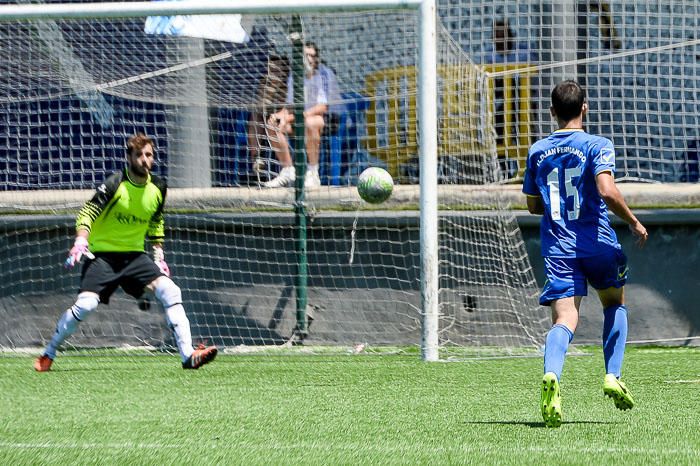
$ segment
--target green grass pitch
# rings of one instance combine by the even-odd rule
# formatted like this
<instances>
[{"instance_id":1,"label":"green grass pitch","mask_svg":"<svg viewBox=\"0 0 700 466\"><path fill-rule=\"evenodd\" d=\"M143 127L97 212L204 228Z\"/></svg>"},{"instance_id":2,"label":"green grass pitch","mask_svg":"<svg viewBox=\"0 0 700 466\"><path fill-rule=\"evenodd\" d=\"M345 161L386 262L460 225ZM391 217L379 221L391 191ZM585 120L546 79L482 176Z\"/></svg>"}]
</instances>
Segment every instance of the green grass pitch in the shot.
<instances>
[{"instance_id":1,"label":"green grass pitch","mask_svg":"<svg viewBox=\"0 0 700 466\"><path fill-rule=\"evenodd\" d=\"M177 356L131 357L65 357L57 360L51 373L34 373L31 358L23 356L0 357L0 464L374 464L700 464L700 348L638 348L628 348L624 376L638 404L633 410L620 413L602 393L602 355L598 348L583 348L588 355L568 358L562 380L564 423L559 429L545 429L539 413L539 390L542 362L540 358L487 359L424 364L414 355L319 355L223 355L199 371L182 371Z\"/></svg>"}]
</instances>

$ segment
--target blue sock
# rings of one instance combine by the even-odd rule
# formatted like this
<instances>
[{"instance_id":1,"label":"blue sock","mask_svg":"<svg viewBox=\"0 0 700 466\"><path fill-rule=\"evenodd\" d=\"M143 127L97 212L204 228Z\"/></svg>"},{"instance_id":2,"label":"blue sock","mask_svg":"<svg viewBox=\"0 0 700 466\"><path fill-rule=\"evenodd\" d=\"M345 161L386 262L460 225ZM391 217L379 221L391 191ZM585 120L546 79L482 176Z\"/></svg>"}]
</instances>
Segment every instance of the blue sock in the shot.
<instances>
[{"instance_id":1,"label":"blue sock","mask_svg":"<svg viewBox=\"0 0 700 466\"><path fill-rule=\"evenodd\" d=\"M544 373L552 372L556 374L558 380L561 380L561 375L563 368L565 356L569 345L574 336L572 331L562 324L555 324L548 333L546 338L544 360Z\"/></svg>"},{"instance_id":2,"label":"blue sock","mask_svg":"<svg viewBox=\"0 0 700 466\"><path fill-rule=\"evenodd\" d=\"M624 356L628 325L627 316L627 311L625 305L615 305L604 309L604 316L603 335L602 335L606 374L611 373L619 378L621 374L621 369Z\"/></svg>"}]
</instances>

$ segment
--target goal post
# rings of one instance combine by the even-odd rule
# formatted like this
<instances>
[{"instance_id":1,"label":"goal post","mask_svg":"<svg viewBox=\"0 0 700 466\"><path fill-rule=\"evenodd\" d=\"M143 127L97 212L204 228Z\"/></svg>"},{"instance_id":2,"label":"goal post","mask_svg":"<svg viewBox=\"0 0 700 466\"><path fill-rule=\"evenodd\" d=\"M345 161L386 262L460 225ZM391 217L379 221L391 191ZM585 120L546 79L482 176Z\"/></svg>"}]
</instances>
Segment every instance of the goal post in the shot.
<instances>
[{"instance_id":1,"label":"goal post","mask_svg":"<svg viewBox=\"0 0 700 466\"><path fill-rule=\"evenodd\" d=\"M8 182L0 197L3 224L10 233L0 255L21 264L16 271L0 271L0 314L19 328L0 327L0 348L39 347L45 342L61 307L68 306L78 277L53 270L71 233L70 218L109 172L122 168L124 137L143 130L158 141L157 171L170 180L166 210L166 251L192 323L193 336L232 350L240 346L283 346L293 326L310 334L304 345L418 346L423 360L435 361L452 348L472 348L474 352L537 346L546 319L534 302L535 280L515 218L499 184L488 72L475 65L437 18L435 0L230 2L187 0L113 3L18 4L0 6L0 32L11 38L4 52L10 60L0 66L0 86L17 81L6 97L0 97L0 140L8 149L5 164ZM328 120L320 155L322 187L308 190L299 176L294 187L266 189L259 186L277 174L281 166L269 144L283 139L266 122L272 105L289 103L277 92L261 110L260 92L285 61L300 64L299 46L307 40L317 41L328 64L334 65L344 93L328 106L344 107L338 122ZM106 310L94 316L104 324L85 323L72 344L76 348L127 346L170 347L172 343L157 316L140 311L130 299L118 294L113 304L122 314ZM151 35L142 30L146 16L249 14L248 41L239 45L217 39ZM361 202L353 185L362 167L387 167L397 184L391 198L376 208ZM293 154L308 152L304 124L295 124L287 144ZM293 78L295 121L303 122L302 79ZM303 41L290 37L290 26L300 19ZM306 158L294 156L302 177ZM341 176L330 173L334 162Z\"/></svg>"},{"instance_id":2,"label":"goal post","mask_svg":"<svg viewBox=\"0 0 700 466\"><path fill-rule=\"evenodd\" d=\"M14 5L0 6L0 21L15 20L117 17L153 15L271 13L342 11L360 11L370 9L414 9L419 17L420 30L418 80L419 123L421 142L420 148L421 214L421 290L423 315L421 353L424 360L433 361L438 359L438 291L437 192L437 108L436 11L435 0L398 0L394 1L356 0L350 3L334 0L293 1L283 0L276 2L272 7L268 1L247 1L238 6L226 1L206 0L193 1L113 3L109 4L82 4L78 7L73 4L31 5ZM306 256L299 258L299 270L297 288L297 312L300 330L305 331L306 285ZM297 183L296 208L301 210L297 213L299 233L298 250L305 251L306 245L304 198L303 184ZM296 141L303 140L303 125L297 125ZM295 97L299 96L301 88L297 85L294 90ZM296 121L303 121L299 111ZM297 151L304 147L297 142Z\"/></svg>"},{"instance_id":3,"label":"goal post","mask_svg":"<svg viewBox=\"0 0 700 466\"><path fill-rule=\"evenodd\" d=\"M437 142L437 106L436 9L434 0L421 2L419 19L420 37L418 96L419 125L421 139L419 152L420 168L421 234L420 239L421 261L421 295L423 318L421 348L422 358L427 361L435 361L439 359L438 346L438 315L439 307L438 280L439 276L438 259L438 201L437 168L438 149Z\"/></svg>"}]
</instances>

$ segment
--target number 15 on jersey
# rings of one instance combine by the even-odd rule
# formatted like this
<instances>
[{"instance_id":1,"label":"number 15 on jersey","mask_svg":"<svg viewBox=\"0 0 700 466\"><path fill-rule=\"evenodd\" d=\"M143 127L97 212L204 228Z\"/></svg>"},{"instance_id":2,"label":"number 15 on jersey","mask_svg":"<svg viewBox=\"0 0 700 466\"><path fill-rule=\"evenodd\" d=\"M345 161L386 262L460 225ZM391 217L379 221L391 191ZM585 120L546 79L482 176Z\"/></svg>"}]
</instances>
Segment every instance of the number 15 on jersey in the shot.
<instances>
[{"instance_id":1,"label":"number 15 on jersey","mask_svg":"<svg viewBox=\"0 0 700 466\"><path fill-rule=\"evenodd\" d=\"M547 176L547 183L549 194L549 201L552 220L557 221L562 219L562 216L565 212L567 220L578 220L580 212L580 195L573 183L573 179L581 176L582 170L580 166L568 168L563 169L563 179L560 180L559 168L555 167ZM573 197L573 206L571 210L567 210L567 200ZM562 203L562 191L564 195L564 199Z\"/></svg>"}]
</instances>

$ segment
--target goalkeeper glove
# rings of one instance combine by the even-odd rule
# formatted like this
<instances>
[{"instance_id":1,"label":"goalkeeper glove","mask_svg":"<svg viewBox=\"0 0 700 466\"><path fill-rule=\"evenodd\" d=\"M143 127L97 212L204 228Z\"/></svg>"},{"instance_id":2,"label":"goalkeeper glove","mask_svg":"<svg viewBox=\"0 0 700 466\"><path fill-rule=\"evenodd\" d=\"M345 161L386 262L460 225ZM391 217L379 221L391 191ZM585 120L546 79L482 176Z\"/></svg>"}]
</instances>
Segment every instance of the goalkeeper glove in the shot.
<instances>
[{"instance_id":1,"label":"goalkeeper glove","mask_svg":"<svg viewBox=\"0 0 700 466\"><path fill-rule=\"evenodd\" d=\"M88 250L88 241L85 237L81 236L77 236L75 240L74 245L69 252L69 254L64 264L64 268L71 268L81 261L83 254L89 259L94 259L94 255Z\"/></svg>"},{"instance_id":2,"label":"goalkeeper glove","mask_svg":"<svg viewBox=\"0 0 700 466\"><path fill-rule=\"evenodd\" d=\"M170 271L168 266L164 259L164 252L161 246L155 246L155 244L152 248L152 256L154 261L164 275L170 277Z\"/></svg>"}]
</instances>

